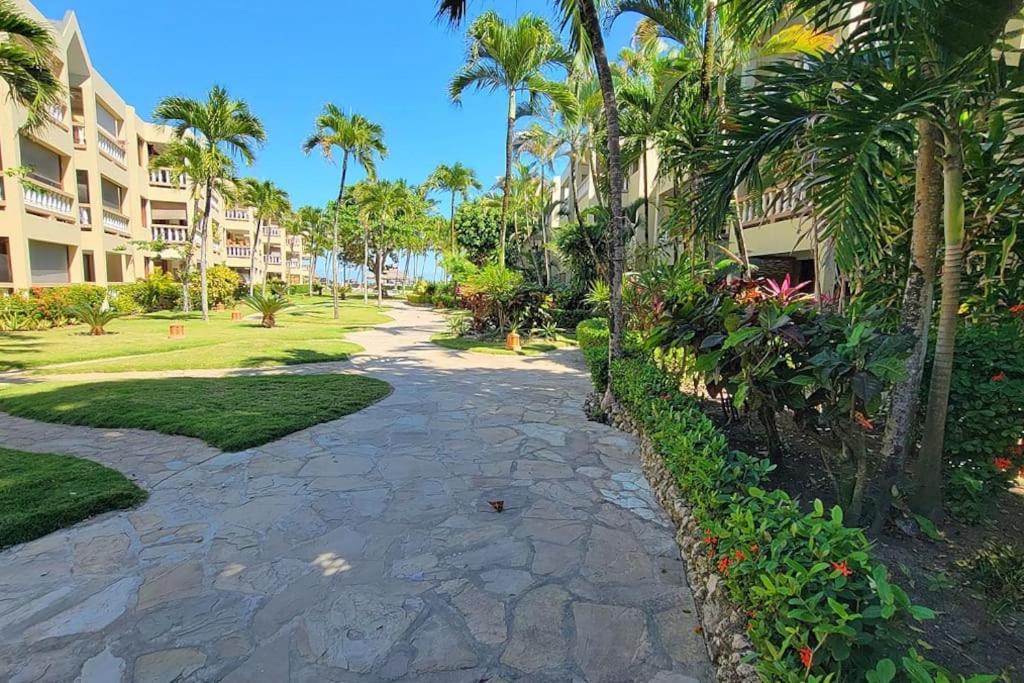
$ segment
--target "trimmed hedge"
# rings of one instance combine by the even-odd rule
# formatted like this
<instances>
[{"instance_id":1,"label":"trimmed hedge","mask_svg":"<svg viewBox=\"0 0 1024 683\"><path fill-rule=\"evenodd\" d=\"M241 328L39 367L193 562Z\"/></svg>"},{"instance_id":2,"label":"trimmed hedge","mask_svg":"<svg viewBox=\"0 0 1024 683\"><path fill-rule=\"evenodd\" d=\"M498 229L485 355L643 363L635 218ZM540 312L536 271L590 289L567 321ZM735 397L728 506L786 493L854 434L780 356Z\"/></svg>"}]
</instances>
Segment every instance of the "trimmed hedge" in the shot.
<instances>
[{"instance_id":1,"label":"trimmed hedge","mask_svg":"<svg viewBox=\"0 0 1024 683\"><path fill-rule=\"evenodd\" d=\"M597 391L603 393L607 387L608 377L608 348L609 332L608 321L603 318L591 318L580 322L576 327L577 342L584 356L591 375L592 381Z\"/></svg>"},{"instance_id":2,"label":"trimmed hedge","mask_svg":"<svg viewBox=\"0 0 1024 683\"><path fill-rule=\"evenodd\" d=\"M892 680L937 681L960 680L907 649L912 633L909 624L935 616L926 608L913 605L904 591L890 582L886 567L870 557L870 544L860 530L845 527L841 508L826 509L816 500L812 512L804 512L784 491L759 488L773 467L768 460L730 449L726 439L702 411L696 400L678 389L678 381L650 360L633 356L613 363L611 385L619 402L666 463L704 531L704 545L735 605L749 616L748 635L759 657L753 664L765 680L799 681L864 680L886 682ZM589 362L598 359L596 349L600 326L587 321L578 337ZM590 369L598 377L607 371L600 361Z\"/></svg>"}]
</instances>

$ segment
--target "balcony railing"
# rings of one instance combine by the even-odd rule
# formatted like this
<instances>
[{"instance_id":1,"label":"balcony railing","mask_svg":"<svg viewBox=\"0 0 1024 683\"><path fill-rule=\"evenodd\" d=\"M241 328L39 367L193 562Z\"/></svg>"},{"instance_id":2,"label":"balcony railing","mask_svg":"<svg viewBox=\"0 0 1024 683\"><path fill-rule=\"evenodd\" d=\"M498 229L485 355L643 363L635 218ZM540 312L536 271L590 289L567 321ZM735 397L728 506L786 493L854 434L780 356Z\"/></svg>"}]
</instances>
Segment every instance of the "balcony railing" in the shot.
<instances>
[{"instance_id":1,"label":"balcony railing","mask_svg":"<svg viewBox=\"0 0 1024 683\"><path fill-rule=\"evenodd\" d=\"M101 153L120 165L124 166L126 161L126 151L123 143L115 139L100 127L98 138L98 147Z\"/></svg>"},{"instance_id":2,"label":"balcony railing","mask_svg":"<svg viewBox=\"0 0 1024 683\"><path fill-rule=\"evenodd\" d=\"M78 213L79 217L79 224L82 226L92 226L92 218L91 207L87 204L80 204Z\"/></svg>"},{"instance_id":3,"label":"balcony railing","mask_svg":"<svg viewBox=\"0 0 1024 683\"><path fill-rule=\"evenodd\" d=\"M189 229L183 226L154 224L152 227L152 239L155 241L178 243L187 242Z\"/></svg>"},{"instance_id":4,"label":"balcony railing","mask_svg":"<svg viewBox=\"0 0 1024 683\"><path fill-rule=\"evenodd\" d=\"M73 212L74 201L73 196L55 188L48 188L34 184L24 186L24 202L30 211L42 212L48 215L73 221L74 217Z\"/></svg>"},{"instance_id":5,"label":"balcony railing","mask_svg":"<svg viewBox=\"0 0 1024 683\"><path fill-rule=\"evenodd\" d=\"M45 111L48 118L57 123L62 127L66 129L66 125L65 121L67 109L66 105L62 103L54 103L46 106Z\"/></svg>"},{"instance_id":6,"label":"balcony railing","mask_svg":"<svg viewBox=\"0 0 1024 683\"><path fill-rule=\"evenodd\" d=\"M810 214L812 208L808 200L806 189L789 186L781 188L771 188L760 194L741 198L739 202L739 214L741 225L746 228L759 226Z\"/></svg>"},{"instance_id":7,"label":"balcony railing","mask_svg":"<svg viewBox=\"0 0 1024 683\"><path fill-rule=\"evenodd\" d=\"M280 255L268 254L266 258L267 265L280 265L282 262L282 258Z\"/></svg>"},{"instance_id":8,"label":"balcony railing","mask_svg":"<svg viewBox=\"0 0 1024 683\"><path fill-rule=\"evenodd\" d=\"M85 149L87 146L87 138L85 126L76 124L72 126L74 146L79 149Z\"/></svg>"},{"instance_id":9,"label":"balcony railing","mask_svg":"<svg viewBox=\"0 0 1024 683\"><path fill-rule=\"evenodd\" d=\"M291 269L299 269L300 267L300 263L298 259L292 259L288 261L288 267Z\"/></svg>"},{"instance_id":10,"label":"balcony railing","mask_svg":"<svg viewBox=\"0 0 1024 683\"><path fill-rule=\"evenodd\" d=\"M104 229L127 234L129 231L129 218L119 212L108 209L104 209L102 213L102 224Z\"/></svg>"},{"instance_id":11,"label":"balcony railing","mask_svg":"<svg viewBox=\"0 0 1024 683\"><path fill-rule=\"evenodd\" d=\"M269 228L269 233L271 238L276 238L281 236L282 232L280 228L276 227Z\"/></svg>"},{"instance_id":12,"label":"balcony railing","mask_svg":"<svg viewBox=\"0 0 1024 683\"><path fill-rule=\"evenodd\" d=\"M156 168L150 170L149 177L149 181L150 185L169 187L179 187L182 183L186 182L186 177L183 175L180 176L170 169L166 168Z\"/></svg>"},{"instance_id":13,"label":"balcony railing","mask_svg":"<svg viewBox=\"0 0 1024 683\"><path fill-rule=\"evenodd\" d=\"M228 245L226 249L227 256L230 257L249 258L251 254L251 248L247 246L232 246Z\"/></svg>"},{"instance_id":14,"label":"balcony railing","mask_svg":"<svg viewBox=\"0 0 1024 683\"><path fill-rule=\"evenodd\" d=\"M247 209L230 208L225 211L224 215L226 219L235 220L248 220L249 215Z\"/></svg>"}]
</instances>

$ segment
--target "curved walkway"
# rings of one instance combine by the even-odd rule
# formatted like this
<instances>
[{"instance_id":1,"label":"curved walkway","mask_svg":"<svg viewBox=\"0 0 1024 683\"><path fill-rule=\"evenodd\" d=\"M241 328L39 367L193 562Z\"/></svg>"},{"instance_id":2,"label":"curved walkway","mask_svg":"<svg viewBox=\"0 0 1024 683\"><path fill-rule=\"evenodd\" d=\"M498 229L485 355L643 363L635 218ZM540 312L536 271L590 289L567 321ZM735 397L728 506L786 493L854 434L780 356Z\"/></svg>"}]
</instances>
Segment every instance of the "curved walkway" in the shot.
<instances>
[{"instance_id":1,"label":"curved walkway","mask_svg":"<svg viewBox=\"0 0 1024 683\"><path fill-rule=\"evenodd\" d=\"M393 310L395 321L350 337L373 352L328 369L370 373L393 384L394 394L363 411L240 453L221 453L196 440L133 430L108 430L37 423L0 414L0 430L8 447L82 455L115 467L142 481L151 496L138 510L112 513L0 553L0 679L15 681L491 681L707 681L713 678L670 525L652 497L634 456L633 438L585 419L580 405L590 386L575 350L534 357L495 356L445 350L428 342L442 324L433 312L402 306ZM504 512L492 511L492 500L504 500ZM308 372L295 366L274 371Z\"/></svg>"}]
</instances>

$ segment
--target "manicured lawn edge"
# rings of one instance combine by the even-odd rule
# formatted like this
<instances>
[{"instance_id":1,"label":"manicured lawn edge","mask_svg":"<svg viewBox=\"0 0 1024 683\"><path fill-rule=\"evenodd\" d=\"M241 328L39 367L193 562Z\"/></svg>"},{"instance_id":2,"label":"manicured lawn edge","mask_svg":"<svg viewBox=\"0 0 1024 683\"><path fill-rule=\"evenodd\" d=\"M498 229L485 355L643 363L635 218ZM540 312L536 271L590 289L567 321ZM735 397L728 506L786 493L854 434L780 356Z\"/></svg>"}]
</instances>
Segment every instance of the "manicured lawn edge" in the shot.
<instances>
[{"instance_id":1,"label":"manicured lawn edge","mask_svg":"<svg viewBox=\"0 0 1024 683\"><path fill-rule=\"evenodd\" d=\"M357 412L389 395L393 388L384 381L356 374L339 373L318 375L262 375L203 378L175 377L152 379L91 382L47 382L0 387L0 410L21 417L47 422L107 428L127 428L148 429L166 434L195 437L225 451L237 451L271 442L294 432Z\"/></svg>"},{"instance_id":2,"label":"manicured lawn edge","mask_svg":"<svg viewBox=\"0 0 1024 683\"><path fill-rule=\"evenodd\" d=\"M551 341L540 339L527 342L522 345L522 351L517 352L506 349L503 342L486 340L454 337L445 333L439 333L432 336L430 341L439 346L453 350L464 351L494 355L525 356L534 356L558 349L571 347L572 345L562 340Z\"/></svg>"},{"instance_id":3,"label":"manicured lawn edge","mask_svg":"<svg viewBox=\"0 0 1024 683\"><path fill-rule=\"evenodd\" d=\"M721 680L822 680L821 675L834 674L837 680L863 680L868 671L900 673L915 680L914 674L930 675L938 669L908 648L913 621L931 617L931 611L911 604L903 590L889 582L886 567L871 558L870 545L860 530L845 527L839 507L826 512L818 501L813 512L805 513L784 491L759 489L771 468L767 460L730 449L724 436L702 412L696 399L680 391L676 380L640 354L613 363L611 387L619 405L604 417L617 426L640 436L641 460L656 495L678 529L677 542L687 562L704 629ZM607 341L607 333L579 336L589 361ZM588 413L600 413L599 402L594 396L588 403ZM884 676L872 680L895 680Z\"/></svg>"},{"instance_id":4,"label":"manicured lawn edge","mask_svg":"<svg viewBox=\"0 0 1024 683\"><path fill-rule=\"evenodd\" d=\"M104 512L133 507L146 499L148 494L117 471L86 459L51 453L34 453L0 448L0 548L27 542Z\"/></svg>"}]
</instances>

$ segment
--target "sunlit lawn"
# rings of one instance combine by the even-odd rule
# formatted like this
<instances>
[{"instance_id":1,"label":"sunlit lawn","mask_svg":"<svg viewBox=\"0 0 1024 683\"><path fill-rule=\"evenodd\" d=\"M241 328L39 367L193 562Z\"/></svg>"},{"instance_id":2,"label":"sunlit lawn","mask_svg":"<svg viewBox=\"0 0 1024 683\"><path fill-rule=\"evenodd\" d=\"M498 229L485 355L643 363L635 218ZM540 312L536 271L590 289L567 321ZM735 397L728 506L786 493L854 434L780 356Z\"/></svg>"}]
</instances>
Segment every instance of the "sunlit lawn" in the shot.
<instances>
[{"instance_id":1,"label":"sunlit lawn","mask_svg":"<svg viewBox=\"0 0 1024 683\"><path fill-rule=\"evenodd\" d=\"M133 506L146 498L145 493L120 473L94 462L69 456L43 453L32 453L0 448L0 548L28 541L100 513Z\"/></svg>"},{"instance_id":2,"label":"sunlit lawn","mask_svg":"<svg viewBox=\"0 0 1024 683\"><path fill-rule=\"evenodd\" d=\"M372 305L351 301L342 302L338 322L333 319L329 297L292 297L298 305L278 315L278 326L272 329L260 328L258 319L246 317L241 321L230 321L231 311L211 312L211 319L205 323L197 313L162 312L115 320L106 327L110 334L95 337L85 334L84 325L42 331L0 333L0 370L22 369L48 373L64 373L254 367L341 360L363 349L343 339L345 333L388 321L389 317ZM184 339L169 339L168 330L170 322L185 322ZM252 311L243 305L239 307L245 317L252 315Z\"/></svg>"},{"instance_id":3,"label":"sunlit lawn","mask_svg":"<svg viewBox=\"0 0 1024 683\"><path fill-rule=\"evenodd\" d=\"M385 382L364 376L343 374L303 375L235 376L212 378L171 378L90 382L46 382L0 385L0 410L21 417L47 422L108 428L142 428L175 435L194 436L224 450L239 450L275 440L295 431L358 411L388 395L392 388Z\"/></svg>"},{"instance_id":4,"label":"sunlit lawn","mask_svg":"<svg viewBox=\"0 0 1024 683\"><path fill-rule=\"evenodd\" d=\"M522 350L518 352L507 350L504 339L500 340L476 339L465 337L455 337L443 333L434 335L431 339L433 343L449 349L500 355L539 355L560 348L570 347L575 344L571 340L562 336L552 340L537 338L524 340L522 344Z\"/></svg>"}]
</instances>

